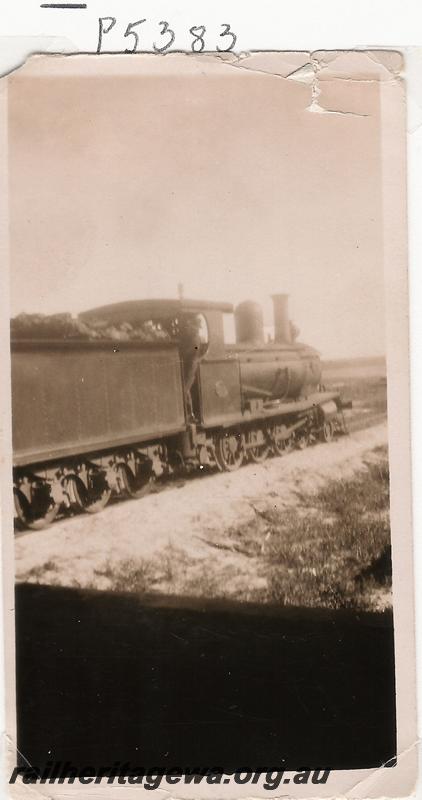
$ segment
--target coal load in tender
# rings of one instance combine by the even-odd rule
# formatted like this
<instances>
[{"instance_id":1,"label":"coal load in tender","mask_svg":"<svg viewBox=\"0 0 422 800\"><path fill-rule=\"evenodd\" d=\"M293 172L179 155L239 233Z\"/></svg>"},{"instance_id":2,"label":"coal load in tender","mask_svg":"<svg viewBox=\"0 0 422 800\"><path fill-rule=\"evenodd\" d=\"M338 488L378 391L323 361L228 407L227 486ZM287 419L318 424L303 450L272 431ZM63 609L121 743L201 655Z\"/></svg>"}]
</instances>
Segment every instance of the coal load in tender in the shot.
<instances>
[{"instance_id":1,"label":"coal load in tender","mask_svg":"<svg viewBox=\"0 0 422 800\"><path fill-rule=\"evenodd\" d=\"M102 320L90 320L89 323L83 322L69 313L65 313L49 315L22 313L11 319L11 338L15 340L41 339L82 340L88 341L101 340L134 341L148 342L163 341L169 341L171 337L168 332L163 329L160 324L150 320L142 322L135 327L127 322L111 325Z\"/></svg>"}]
</instances>

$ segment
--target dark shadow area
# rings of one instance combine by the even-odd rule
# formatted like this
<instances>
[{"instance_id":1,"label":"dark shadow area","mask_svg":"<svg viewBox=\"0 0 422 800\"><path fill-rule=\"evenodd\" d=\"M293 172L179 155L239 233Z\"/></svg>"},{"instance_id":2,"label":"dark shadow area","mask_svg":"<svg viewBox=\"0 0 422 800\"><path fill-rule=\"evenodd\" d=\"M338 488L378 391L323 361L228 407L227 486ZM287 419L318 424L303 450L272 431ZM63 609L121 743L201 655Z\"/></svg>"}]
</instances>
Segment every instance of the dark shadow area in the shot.
<instances>
[{"instance_id":1,"label":"dark shadow area","mask_svg":"<svg viewBox=\"0 0 422 800\"><path fill-rule=\"evenodd\" d=\"M18 746L24 760L41 768L49 761L72 761L75 766L101 766L128 761L135 767L207 767L317 768L345 769L377 767L396 754L393 632L392 615L270 607L169 597L142 597L23 584L16 589Z\"/></svg>"},{"instance_id":2,"label":"dark shadow area","mask_svg":"<svg viewBox=\"0 0 422 800\"><path fill-rule=\"evenodd\" d=\"M366 568L362 569L357 577L358 581L362 581L371 577L379 586L391 585L392 577L392 562L391 545L387 545L383 550L380 555L371 562Z\"/></svg>"}]
</instances>

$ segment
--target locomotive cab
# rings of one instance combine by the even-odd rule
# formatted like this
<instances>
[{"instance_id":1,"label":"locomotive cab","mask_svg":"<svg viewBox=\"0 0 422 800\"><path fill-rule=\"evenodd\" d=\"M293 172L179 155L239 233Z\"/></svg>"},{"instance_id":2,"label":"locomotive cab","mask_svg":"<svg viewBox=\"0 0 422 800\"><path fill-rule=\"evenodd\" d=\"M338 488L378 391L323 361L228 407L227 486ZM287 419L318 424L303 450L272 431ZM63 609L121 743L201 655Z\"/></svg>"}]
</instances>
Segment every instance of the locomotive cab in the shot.
<instances>
[{"instance_id":1,"label":"locomotive cab","mask_svg":"<svg viewBox=\"0 0 422 800\"><path fill-rule=\"evenodd\" d=\"M319 354L315 349L296 340L299 332L288 316L288 295L273 295L274 315L274 338L269 342L265 342L262 308L257 303L250 301L243 302L235 308L219 307L204 309L209 335L209 344L207 352L198 364L196 384L200 393L200 421L207 427L222 424L226 425L243 414L247 414L272 405L305 399L317 392L321 379L321 367ZM235 330L236 343L226 343L224 333L228 328L223 317L229 316Z\"/></svg>"}]
</instances>

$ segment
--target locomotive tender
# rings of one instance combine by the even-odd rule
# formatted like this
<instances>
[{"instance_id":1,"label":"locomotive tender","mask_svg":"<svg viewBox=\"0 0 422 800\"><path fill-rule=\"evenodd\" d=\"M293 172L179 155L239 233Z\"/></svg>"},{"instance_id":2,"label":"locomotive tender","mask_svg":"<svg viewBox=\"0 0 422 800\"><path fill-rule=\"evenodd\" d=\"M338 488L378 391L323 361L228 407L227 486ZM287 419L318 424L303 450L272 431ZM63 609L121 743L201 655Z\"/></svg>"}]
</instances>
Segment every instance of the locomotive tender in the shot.
<instances>
[{"instance_id":1,"label":"locomotive tender","mask_svg":"<svg viewBox=\"0 0 422 800\"><path fill-rule=\"evenodd\" d=\"M221 470L236 470L246 459L260 463L271 453L279 456L295 446L303 447L317 437L329 442L335 432L345 432L342 397L335 391L325 391L321 385L321 366L317 350L295 341L296 330L288 319L286 295L274 295L274 341L265 344L262 311L255 302L243 302L234 310L231 304L185 300L153 300L131 301L97 308L79 315L81 321L100 320L110 325L123 322L135 326L149 320L172 335L154 342L102 340L12 339L12 405L14 460L14 495L17 520L26 527L40 528L52 521L60 510L77 509L93 512L101 510L113 494L139 497L147 491L153 477L174 471L177 467L196 468L214 466ZM234 314L237 344L225 344L223 314Z\"/></svg>"}]
</instances>

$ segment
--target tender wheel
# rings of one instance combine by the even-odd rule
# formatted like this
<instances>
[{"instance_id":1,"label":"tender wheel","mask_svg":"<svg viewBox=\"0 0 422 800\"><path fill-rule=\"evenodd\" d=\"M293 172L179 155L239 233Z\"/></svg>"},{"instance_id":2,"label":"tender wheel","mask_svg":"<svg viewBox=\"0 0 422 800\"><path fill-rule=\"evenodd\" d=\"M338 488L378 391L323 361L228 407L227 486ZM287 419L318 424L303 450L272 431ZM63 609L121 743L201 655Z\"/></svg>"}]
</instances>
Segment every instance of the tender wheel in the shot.
<instances>
[{"instance_id":1,"label":"tender wheel","mask_svg":"<svg viewBox=\"0 0 422 800\"><path fill-rule=\"evenodd\" d=\"M299 430L296 435L296 447L300 450L304 450L310 443L310 435L309 431L305 430Z\"/></svg>"},{"instance_id":2,"label":"tender wheel","mask_svg":"<svg viewBox=\"0 0 422 800\"><path fill-rule=\"evenodd\" d=\"M111 495L111 490L102 472L94 469L89 469L87 476L88 487L78 475L71 475L65 478L65 490L68 495L71 507L91 513L96 513L100 511L105 507L109 500Z\"/></svg>"},{"instance_id":3,"label":"tender wheel","mask_svg":"<svg viewBox=\"0 0 422 800\"><path fill-rule=\"evenodd\" d=\"M140 465L139 469L136 476L130 467L130 466L125 463L120 463L117 467L117 477L124 493L133 498L139 498L147 494L150 489L152 482L151 468L141 468L145 465Z\"/></svg>"},{"instance_id":4,"label":"tender wheel","mask_svg":"<svg viewBox=\"0 0 422 800\"><path fill-rule=\"evenodd\" d=\"M325 421L322 426L320 434L322 441L327 443L332 441L334 432L334 427L333 423L329 421Z\"/></svg>"},{"instance_id":5,"label":"tender wheel","mask_svg":"<svg viewBox=\"0 0 422 800\"><path fill-rule=\"evenodd\" d=\"M270 450L270 446L267 440L265 431L261 430L256 430L249 433L247 441L248 445L254 444L255 446L247 448L247 453L251 461L255 463L261 463L265 461L269 454Z\"/></svg>"},{"instance_id":6,"label":"tender wheel","mask_svg":"<svg viewBox=\"0 0 422 800\"><path fill-rule=\"evenodd\" d=\"M294 445L294 434L285 439L285 425L275 425L272 429L271 434L272 448L275 455L281 456L289 452L293 449Z\"/></svg>"},{"instance_id":7,"label":"tender wheel","mask_svg":"<svg viewBox=\"0 0 422 800\"><path fill-rule=\"evenodd\" d=\"M235 471L242 465L244 458L244 453L243 440L241 434L232 431L219 434L216 445L216 457L218 464L222 470L229 471Z\"/></svg>"},{"instance_id":8,"label":"tender wheel","mask_svg":"<svg viewBox=\"0 0 422 800\"><path fill-rule=\"evenodd\" d=\"M45 484L30 483L30 500L23 491L15 487L14 490L14 501L17 520L21 526L35 530L40 530L52 523L57 515L60 505L54 502L50 494L49 487Z\"/></svg>"}]
</instances>

